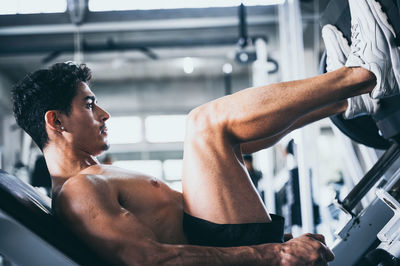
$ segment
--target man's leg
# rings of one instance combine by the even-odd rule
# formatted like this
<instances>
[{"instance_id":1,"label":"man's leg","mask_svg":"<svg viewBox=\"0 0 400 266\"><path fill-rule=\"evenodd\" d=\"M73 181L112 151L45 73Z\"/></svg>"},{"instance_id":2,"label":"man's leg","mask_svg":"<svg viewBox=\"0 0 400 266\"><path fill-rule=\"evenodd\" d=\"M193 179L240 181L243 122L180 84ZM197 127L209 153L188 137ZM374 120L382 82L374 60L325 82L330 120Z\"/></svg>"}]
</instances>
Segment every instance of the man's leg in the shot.
<instances>
[{"instance_id":1,"label":"man's leg","mask_svg":"<svg viewBox=\"0 0 400 266\"><path fill-rule=\"evenodd\" d=\"M240 152L241 153L236 155L240 158L241 154L250 154L272 146L285 136L294 130L327 117L337 114L342 113L347 109L347 101L339 101L339 102L329 105L305 115L300 118L295 122L291 126L285 130L271 137L266 138L249 142L242 143L240 146L241 147Z\"/></svg>"},{"instance_id":2,"label":"man's leg","mask_svg":"<svg viewBox=\"0 0 400 266\"><path fill-rule=\"evenodd\" d=\"M255 88L250 88L203 105L191 112L188 119L184 151L183 188L185 211L194 216L217 223L239 223L268 222L270 218L266 210L249 178L240 158L236 155L241 143L253 141L275 135L286 130L299 118L313 111L323 107L359 94L371 92L375 85L375 80L373 74L361 68L344 68L316 77L303 80L281 83Z\"/></svg>"},{"instance_id":3,"label":"man's leg","mask_svg":"<svg viewBox=\"0 0 400 266\"><path fill-rule=\"evenodd\" d=\"M378 98L398 94L399 90L394 81L393 67L397 69L400 64L400 54L394 43L394 33L379 5L373 0L350 0L350 8L352 19L352 46L346 65L352 68L342 68L324 75L304 80L277 84L256 88L248 89L197 108L189 117L185 145L183 180L183 190L185 210L195 216L218 223L233 223L262 222L270 219L257 195L240 161L238 148L240 144L282 134L286 130L301 117L325 106L350 97L373 91L373 97Z\"/></svg>"},{"instance_id":4,"label":"man's leg","mask_svg":"<svg viewBox=\"0 0 400 266\"><path fill-rule=\"evenodd\" d=\"M363 94L347 99L347 101L340 101L334 104L329 105L307 114L300 118L287 129L274 136L241 144L241 153L252 153L271 146L277 142L284 136L295 129L329 116L346 111L344 114L347 118L353 117L357 115L373 113L373 101L368 94ZM336 70L344 66L350 51L350 47L343 35L334 25L325 25L322 29L322 35L327 53L326 68L328 72ZM240 152L236 156L241 157Z\"/></svg>"}]
</instances>

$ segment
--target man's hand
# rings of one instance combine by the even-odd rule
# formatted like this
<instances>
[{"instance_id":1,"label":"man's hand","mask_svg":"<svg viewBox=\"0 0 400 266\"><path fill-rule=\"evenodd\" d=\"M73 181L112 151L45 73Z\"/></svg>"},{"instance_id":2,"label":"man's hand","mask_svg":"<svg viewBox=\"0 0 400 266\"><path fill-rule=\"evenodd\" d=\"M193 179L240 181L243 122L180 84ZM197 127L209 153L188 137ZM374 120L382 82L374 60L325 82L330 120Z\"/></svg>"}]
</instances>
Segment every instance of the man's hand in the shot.
<instances>
[{"instance_id":1,"label":"man's hand","mask_svg":"<svg viewBox=\"0 0 400 266\"><path fill-rule=\"evenodd\" d=\"M296 238L294 238L282 244L282 247L280 253L281 261L281 265L299 266L306 265L327 265L327 261L331 261L334 259L334 255L330 249L326 245L325 240L323 235L316 234L312 234L308 233Z\"/></svg>"}]
</instances>

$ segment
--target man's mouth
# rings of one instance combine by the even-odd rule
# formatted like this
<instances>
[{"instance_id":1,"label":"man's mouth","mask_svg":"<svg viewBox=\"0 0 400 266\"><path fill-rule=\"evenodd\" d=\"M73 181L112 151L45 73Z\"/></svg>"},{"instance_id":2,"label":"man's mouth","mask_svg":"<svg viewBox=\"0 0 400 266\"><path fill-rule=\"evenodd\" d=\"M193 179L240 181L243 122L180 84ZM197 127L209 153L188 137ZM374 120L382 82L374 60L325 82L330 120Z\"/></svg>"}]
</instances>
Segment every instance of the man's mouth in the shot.
<instances>
[{"instance_id":1,"label":"man's mouth","mask_svg":"<svg viewBox=\"0 0 400 266\"><path fill-rule=\"evenodd\" d=\"M108 130L108 129L105 124L101 126L100 129L100 133L103 134L107 134Z\"/></svg>"}]
</instances>

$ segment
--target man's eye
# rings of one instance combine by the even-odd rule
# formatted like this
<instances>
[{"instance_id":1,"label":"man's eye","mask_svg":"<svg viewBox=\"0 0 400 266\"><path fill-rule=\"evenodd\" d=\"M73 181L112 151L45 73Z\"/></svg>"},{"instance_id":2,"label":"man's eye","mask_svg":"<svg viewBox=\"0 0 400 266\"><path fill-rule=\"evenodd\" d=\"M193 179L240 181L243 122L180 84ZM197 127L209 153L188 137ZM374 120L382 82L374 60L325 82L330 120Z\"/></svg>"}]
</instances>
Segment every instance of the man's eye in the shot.
<instances>
[{"instance_id":1,"label":"man's eye","mask_svg":"<svg viewBox=\"0 0 400 266\"><path fill-rule=\"evenodd\" d=\"M93 103L88 103L87 106L89 109L93 109L94 105Z\"/></svg>"}]
</instances>

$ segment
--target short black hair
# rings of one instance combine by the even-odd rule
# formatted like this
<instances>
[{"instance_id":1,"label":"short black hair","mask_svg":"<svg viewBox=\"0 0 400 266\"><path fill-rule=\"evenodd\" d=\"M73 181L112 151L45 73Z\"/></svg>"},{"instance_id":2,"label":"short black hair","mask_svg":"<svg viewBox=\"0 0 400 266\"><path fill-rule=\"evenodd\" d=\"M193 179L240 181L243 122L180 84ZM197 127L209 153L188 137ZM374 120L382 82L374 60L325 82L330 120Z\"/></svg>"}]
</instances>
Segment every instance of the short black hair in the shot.
<instances>
[{"instance_id":1,"label":"short black hair","mask_svg":"<svg viewBox=\"0 0 400 266\"><path fill-rule=\"evenodd\" d=\"M250 154L243 154L243 158L245 161L252 162L253 160L253 156Z\"/></svg>"},{"instance_id":2,"label":"short black hair","mask_svg":"<svg viewBox=\"0 0 400 266\"><path fill-rule=\"evenodd\" d=\"M32 138L42 151L48 141L48 136L45 127L45 115L48 110L56 110L69 115L73 98L76 96L78 86L80 82L88 83L91 78L91 70L84 64L78 65L72 62L56 63L49 68L39 70L27 75L12 88L12 98L14 115L19 126L25 130Z\"/></svg>"}]
</instances>

